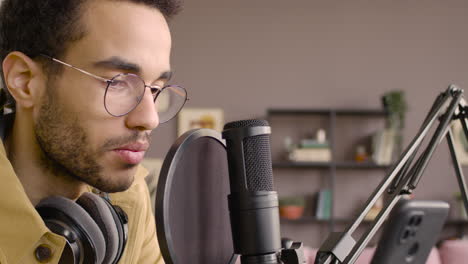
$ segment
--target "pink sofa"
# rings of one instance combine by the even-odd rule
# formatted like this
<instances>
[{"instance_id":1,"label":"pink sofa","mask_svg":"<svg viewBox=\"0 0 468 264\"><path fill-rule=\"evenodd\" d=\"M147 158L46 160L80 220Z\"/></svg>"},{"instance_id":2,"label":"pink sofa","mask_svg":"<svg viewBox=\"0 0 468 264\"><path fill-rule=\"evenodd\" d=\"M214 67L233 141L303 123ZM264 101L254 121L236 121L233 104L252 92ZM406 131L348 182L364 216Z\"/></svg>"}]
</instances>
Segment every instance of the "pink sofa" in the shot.
<instances>
[{"instance_id":1,"label":"pink sofa","mask_svg":"<svg viewBox=\"0 0 468 264\"><path fill-rule=\"evenodd\" d=\"M433 248L429 256L428 260L426 264L459 264L468 263L468 240L448 240L443 242L439 248ZM355 263L357 264L369 264L372 258L375 248L366 248ZM306 247L304 252L307 259L307 264L314 264L317 249L312 249Z\"/></svg>"}]
</instances>

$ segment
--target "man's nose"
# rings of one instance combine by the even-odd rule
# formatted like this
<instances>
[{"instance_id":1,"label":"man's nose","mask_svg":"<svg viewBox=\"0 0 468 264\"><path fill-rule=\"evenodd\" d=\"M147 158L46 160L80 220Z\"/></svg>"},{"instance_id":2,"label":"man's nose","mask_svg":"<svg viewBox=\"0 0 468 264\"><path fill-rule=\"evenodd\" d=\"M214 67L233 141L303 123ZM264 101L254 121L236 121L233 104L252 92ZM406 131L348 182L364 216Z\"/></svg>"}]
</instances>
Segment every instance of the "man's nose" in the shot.
<instances>
[{"instance_id":1,"label":"man's nose","mask_svg":"<svg viewBox=\"0 0 468 264\"><path fill-rule=\"evenodd\" d=\"M152 130L156 128L159 124L159 116L154 101L151 91L146 90L144 95L141 101L137 107L127 115L126 120L127 127L132 129L145 130Z\"/></svg>"}]
</instances>

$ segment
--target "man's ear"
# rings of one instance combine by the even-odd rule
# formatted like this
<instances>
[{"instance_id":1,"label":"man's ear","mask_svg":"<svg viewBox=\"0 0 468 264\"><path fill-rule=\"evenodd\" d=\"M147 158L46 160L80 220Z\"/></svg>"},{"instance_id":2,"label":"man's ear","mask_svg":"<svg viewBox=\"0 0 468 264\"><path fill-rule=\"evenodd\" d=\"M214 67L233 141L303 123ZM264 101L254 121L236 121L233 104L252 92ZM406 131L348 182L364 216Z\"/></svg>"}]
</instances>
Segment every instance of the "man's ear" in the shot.
<instances>
[{"instance_id":1,"label":"man's ear","mask_svg":"<svg viewBox=\"0 0 468 264\"><path fill-rule=\"evenodd\" d=\"M41 65L23 53L15 51L8 54L3 62L3 67L5 82L8 90L16 102L16 107L30 108L34 106L40 98L44 88L45 78Z\"/></svg>"}]
</instances>

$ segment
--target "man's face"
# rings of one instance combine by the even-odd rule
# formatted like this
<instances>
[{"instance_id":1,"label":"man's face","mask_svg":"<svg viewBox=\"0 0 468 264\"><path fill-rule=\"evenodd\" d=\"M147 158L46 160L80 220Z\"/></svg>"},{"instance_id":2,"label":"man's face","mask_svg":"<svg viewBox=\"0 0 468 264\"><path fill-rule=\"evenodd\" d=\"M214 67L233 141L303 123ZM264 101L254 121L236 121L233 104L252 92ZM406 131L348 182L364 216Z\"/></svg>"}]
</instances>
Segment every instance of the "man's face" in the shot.
<instances>
[{"instance_id":1,"label":"man's face","mask_svg":"<svg viewBox=\"0 0 468 264\"><path fill-rule=\"evenodd\" d=\"M149 143L151 130L157 127L159 121L149 89L145 93L140 105L127 115L122 117L114 117L105 112L104 103L105 83L65 66L61 75L51 79L41 105L34 114L36 138L40 147L44 167L56 174L67 175L87 183L103 191L111 192L122 191L128 188L133 181L137 166L141 161ZM170 67L169 61L171 42L170 33L164 17L157 9L125 1L101 1L90 1L85 7L81 22L86 30L85 37L71 44L62 60L99 76L109 79L120 73L128 72L137 74L148 84L163 86L168 81L166 77Z\"/></svg>"}]
</instances>

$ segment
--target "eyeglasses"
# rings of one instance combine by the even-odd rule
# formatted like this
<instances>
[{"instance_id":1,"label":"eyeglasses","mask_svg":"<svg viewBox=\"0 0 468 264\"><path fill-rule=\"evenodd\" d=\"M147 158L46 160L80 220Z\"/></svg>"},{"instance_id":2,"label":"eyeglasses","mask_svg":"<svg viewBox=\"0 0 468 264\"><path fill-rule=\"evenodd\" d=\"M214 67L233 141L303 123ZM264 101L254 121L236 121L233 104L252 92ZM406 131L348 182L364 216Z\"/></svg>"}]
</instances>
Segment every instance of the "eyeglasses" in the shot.
<instances>
[{"instance_id":1,"label":"eyeglasses","mask_svg":"<svg viewBox=\"0 0 468 264\"><path fill-rule=\"evenodd\" d=\"M47 55L42 54L40 55L53 61L71 68L106 83L106 87L104 97L104 107L109 114L115 117L120 117L126 115L135 109L141 102L145 94L146 88L149 88L152 94L155 105L155 109L158 113L159 117L159 123L164 123L175 117L189 99L187 97L187 92L183 87L175 85L167 85L163 87L147 85L140 76L130 73L122 73L117 75L110 79L103 78ZM156 103L157 98L158 102Z\"/></svg>"}]
</instances>

